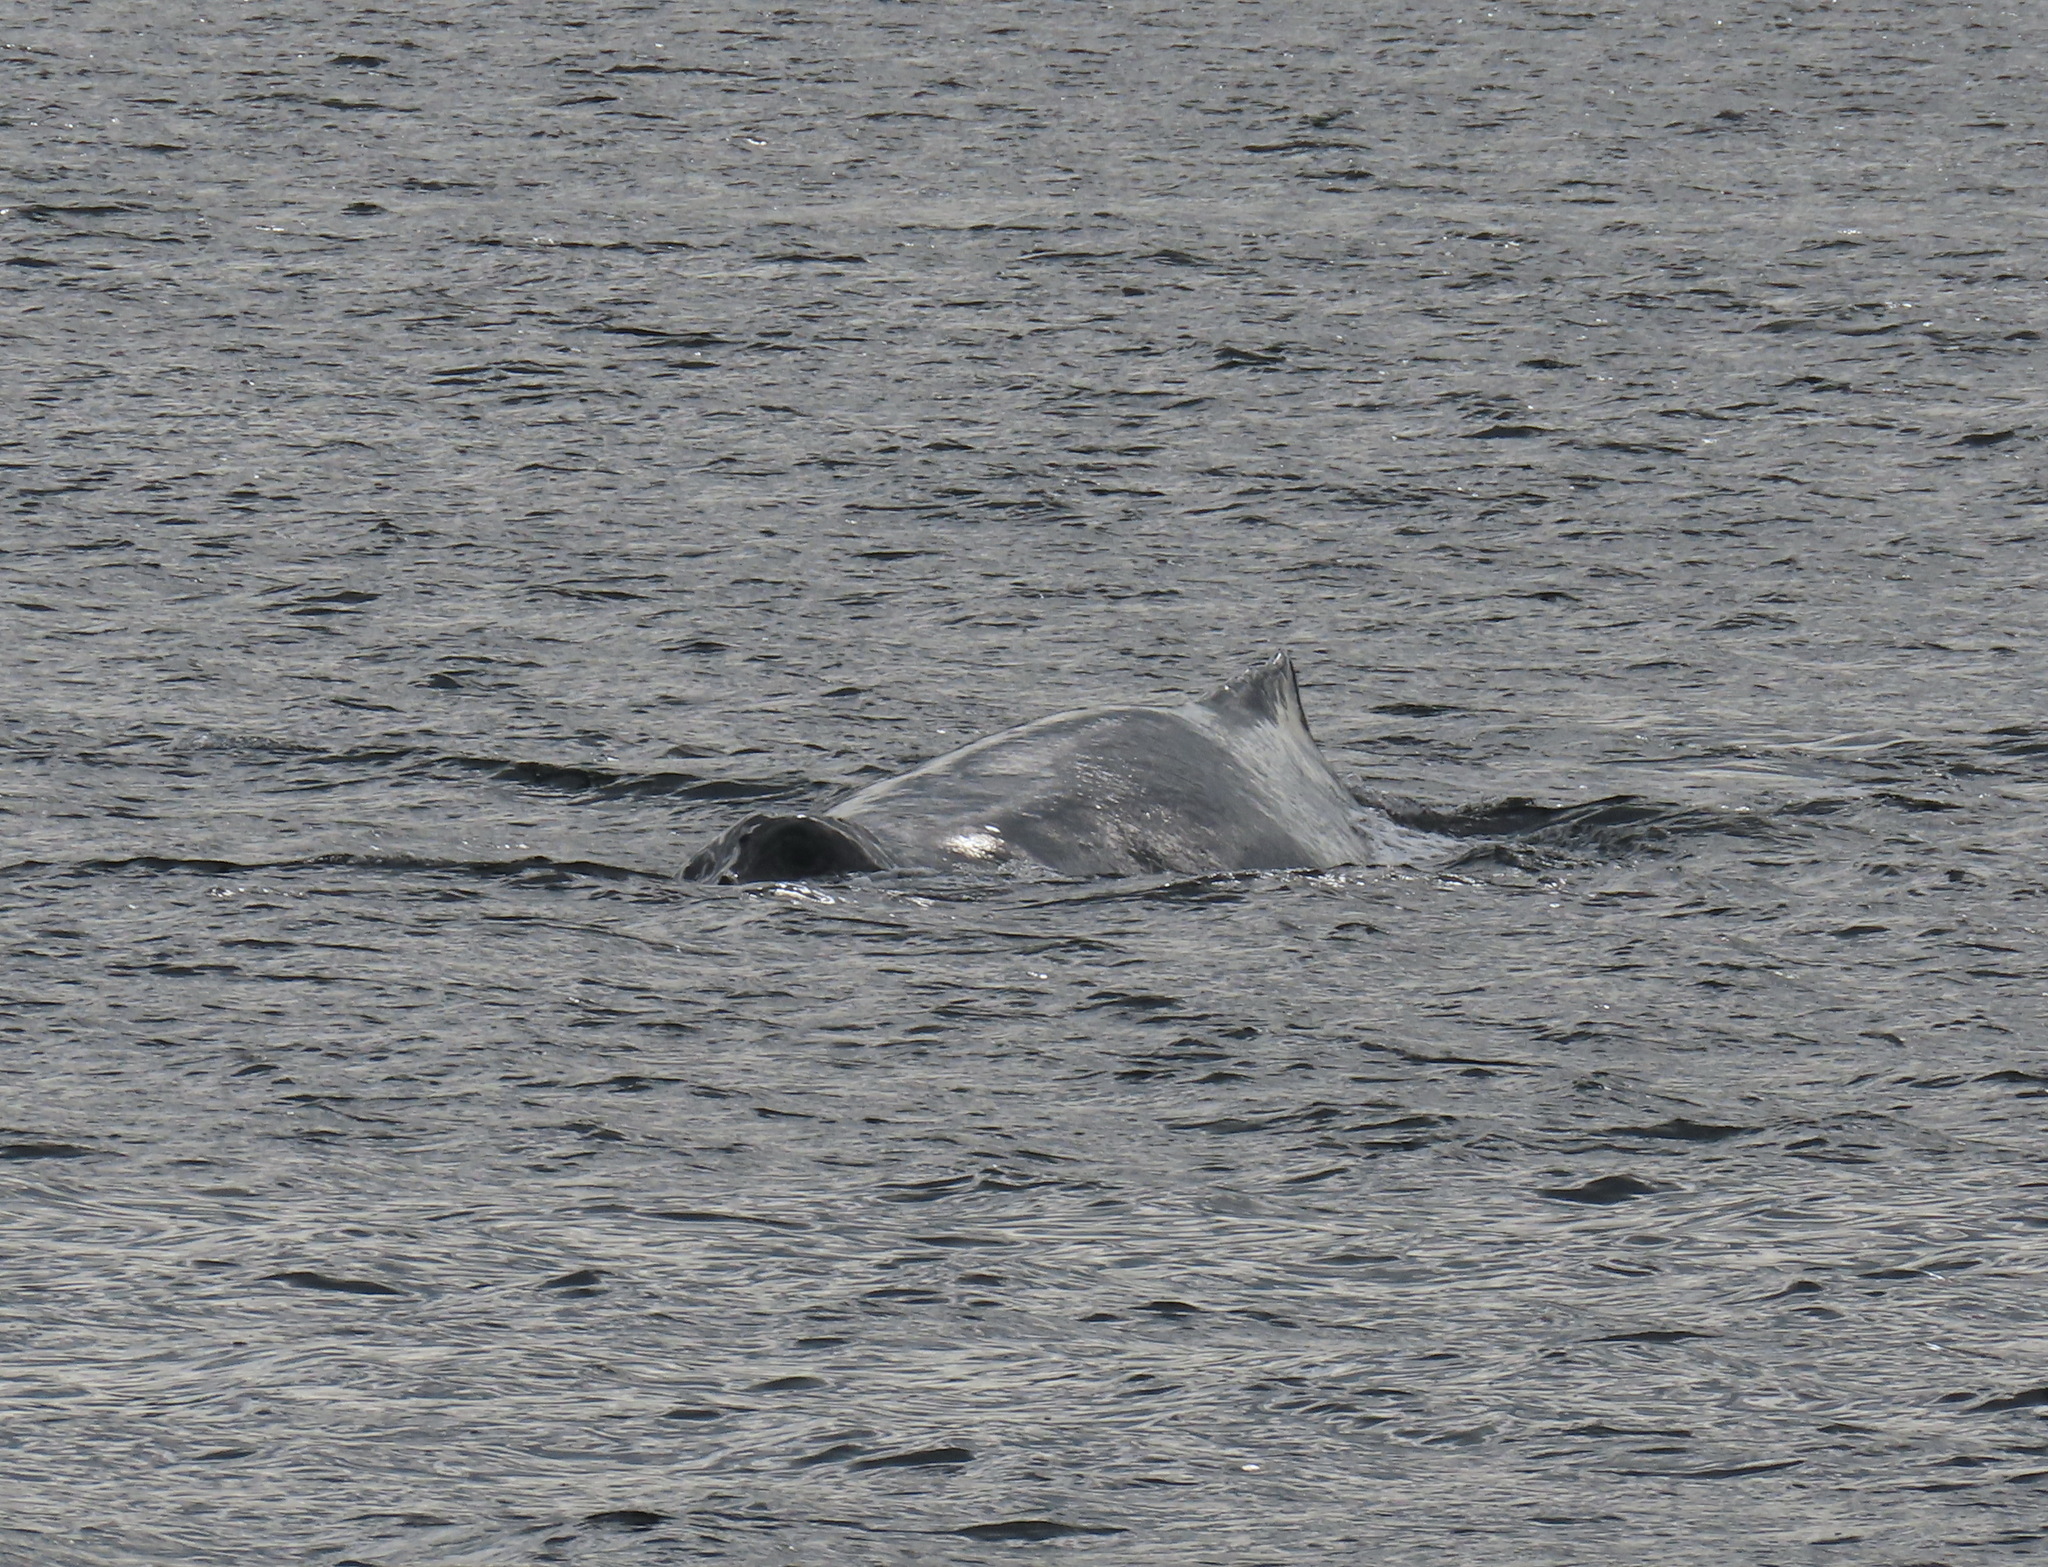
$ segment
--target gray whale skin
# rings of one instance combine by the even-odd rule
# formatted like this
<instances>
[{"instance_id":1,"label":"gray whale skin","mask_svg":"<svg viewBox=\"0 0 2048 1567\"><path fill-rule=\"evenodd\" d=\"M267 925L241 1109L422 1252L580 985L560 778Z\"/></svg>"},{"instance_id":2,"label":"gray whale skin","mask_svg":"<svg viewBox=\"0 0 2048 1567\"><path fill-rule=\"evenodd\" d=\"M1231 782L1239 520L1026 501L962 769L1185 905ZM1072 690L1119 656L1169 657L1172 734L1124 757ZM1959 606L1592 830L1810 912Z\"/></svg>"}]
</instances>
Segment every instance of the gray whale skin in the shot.
<instances>
[{"instance_id":1,"label":"gray whale skin","mask_svg":"<svg viewBox=\"0 0 2048 1567\"><path fill-rule=\"evenodd\" d=\"M1203 874L1256 869L1316 869L1360 862L1370 851L1352 819L1356 804L1324 760L1306 725L1291 659L1283 650L1249 669L1206 697L1179 707L1109 706L1056 714L989 736L858 792L819 814L750 815L692 858L683 873L692 880L724 882L792 881L889 869L1043 871L1077 877L1159 873Z\"/></svg>"}]
</instances>

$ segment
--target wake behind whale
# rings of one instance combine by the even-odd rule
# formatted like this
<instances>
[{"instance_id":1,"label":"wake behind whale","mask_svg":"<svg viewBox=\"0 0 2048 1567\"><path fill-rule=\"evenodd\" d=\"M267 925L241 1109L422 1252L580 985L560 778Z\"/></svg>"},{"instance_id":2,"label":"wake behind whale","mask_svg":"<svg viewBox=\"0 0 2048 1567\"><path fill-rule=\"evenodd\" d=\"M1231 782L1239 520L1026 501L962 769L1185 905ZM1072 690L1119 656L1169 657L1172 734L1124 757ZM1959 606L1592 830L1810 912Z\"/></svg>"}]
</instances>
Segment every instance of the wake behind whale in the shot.
<instances>
[{"instance_id":1,"label":"wake behind whale","mask_svg":"<svg viewBox=\"0 0 2048 1567\"><path fill-rule=\"evenodd\" d=\"M1108 706L1060 713L994 734L867 788L820 813L750 815L692 858L683 872L690 879L726 882L783 881L888 869L1046 870L1072 876L1330 868L1371 858L1370 844L1353 823L1356 804L1324 760L1306 724L1291 659L1280 651L1201 699L1178 707Z\"/></svg>"}]
</instances>

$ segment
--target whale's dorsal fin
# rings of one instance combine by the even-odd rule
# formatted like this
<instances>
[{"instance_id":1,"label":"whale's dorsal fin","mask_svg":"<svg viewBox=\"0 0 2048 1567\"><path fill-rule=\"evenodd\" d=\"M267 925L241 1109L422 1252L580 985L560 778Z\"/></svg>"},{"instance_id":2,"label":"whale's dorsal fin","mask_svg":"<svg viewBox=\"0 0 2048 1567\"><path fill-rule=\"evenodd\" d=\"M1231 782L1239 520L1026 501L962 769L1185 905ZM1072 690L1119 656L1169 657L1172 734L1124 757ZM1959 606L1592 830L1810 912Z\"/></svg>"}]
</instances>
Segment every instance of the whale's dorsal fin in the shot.
<instances>
[{"instance_id":1,"label":"whale's dorsal fin","mask_svg":"<svg viewBox=\"0 0 2048 1567\"><path fill-rule=\"evenodd\" d=\"M1200 705L1225 716L1251 722L1268 722L1307 729L1294 668L1289 654L1283 649L1232 679L1201 701Z\"/></svg>"}]
</instances>

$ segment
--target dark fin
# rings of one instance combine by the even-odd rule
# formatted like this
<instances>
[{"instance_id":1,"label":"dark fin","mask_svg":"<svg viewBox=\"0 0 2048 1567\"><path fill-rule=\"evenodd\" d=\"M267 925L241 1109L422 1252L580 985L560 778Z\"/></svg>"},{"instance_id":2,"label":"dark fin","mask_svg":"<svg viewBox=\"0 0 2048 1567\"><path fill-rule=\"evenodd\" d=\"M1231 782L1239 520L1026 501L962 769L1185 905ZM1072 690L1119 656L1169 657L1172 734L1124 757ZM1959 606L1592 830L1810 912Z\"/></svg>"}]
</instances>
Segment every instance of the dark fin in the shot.
<instances>
[{"instance_id":1,"label":"dark fin","mask_svg":"<svg viewBox=\"0 0 2048 1567\"><path fill-rule=\"evenodd\" d=\"M757 814L747 818L692 858L682 873L687 879L724 882L797 881L886 869L890 862L878 839L854 823L823 816Z\"/></svg>"},{"instance_id":2,"label":"dark fin","mask_svg":"<svg viewBox=\"0 0 2048 1567\"><path fill-rule=\"evenodd\" d=\"M1222 714L1253 722L1269 722L1307 729L1294 670L1290 655L1283 649L1229 681L1199 704Z\"/></svg>"}]
</instances>

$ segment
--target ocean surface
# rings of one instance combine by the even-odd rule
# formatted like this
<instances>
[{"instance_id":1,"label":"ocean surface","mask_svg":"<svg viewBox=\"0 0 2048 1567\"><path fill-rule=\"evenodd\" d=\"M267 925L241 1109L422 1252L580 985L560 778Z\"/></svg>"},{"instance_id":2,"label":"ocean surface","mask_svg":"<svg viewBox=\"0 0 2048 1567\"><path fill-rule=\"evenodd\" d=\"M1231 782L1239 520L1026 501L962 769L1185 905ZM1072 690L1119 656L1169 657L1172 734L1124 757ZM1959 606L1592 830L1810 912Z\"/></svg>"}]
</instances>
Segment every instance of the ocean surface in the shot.
<instances>
[{"instance_id":1,"label":"ocean surface","mask_svg":"<svg viewBox=\"0 0 2048 1567\"><path fill-rule=\"evenodd\" d=\"M2048 1555L2048 575L2048 11L1984 4L979 1L791 5L58 1L0 26L0 1551L5 1567L789 1563L1988 1565ZM988 731L1079 704L1185 701L1283 646L1377 859L1319 873L1085 880L886 876L807 886L705 887L677 876L692 851L749 810L815 807Z\"/></svg>"}]
</instances>

